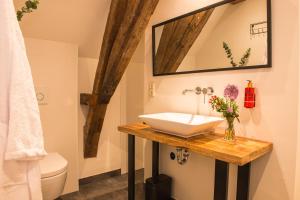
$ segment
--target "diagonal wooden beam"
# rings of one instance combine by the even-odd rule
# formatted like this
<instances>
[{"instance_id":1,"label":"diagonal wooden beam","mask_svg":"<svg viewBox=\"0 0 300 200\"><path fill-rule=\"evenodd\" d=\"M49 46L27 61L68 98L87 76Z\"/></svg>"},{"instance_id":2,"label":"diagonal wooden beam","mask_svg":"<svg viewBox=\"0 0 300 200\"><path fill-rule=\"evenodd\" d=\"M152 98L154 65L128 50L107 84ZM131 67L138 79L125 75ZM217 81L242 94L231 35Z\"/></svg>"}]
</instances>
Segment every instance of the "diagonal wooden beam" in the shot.
<instances>
[{"instance_id":1,"label":"diagonal wooden beam","mask_svg":"<svg viewBox=\"0 0 300 200\"><path fill-rule=\"evenodd\" d=\"M99 138L103 124L107 106L119 83L134 53L150 19L156 7L159 0L112 0L104 36L98 65L94 82L93 92L92 95L94 104L89 105L89 110L84 130L84 154L85 158L96 157L97 155Z\"/></svg>"},{"instance_id":2,"label":"diagonal wooden beam","mask_svg":"<svg viewBox=\"0 0 300 200\"><path fill-rule=\"evenodd\" d=\"M81 93L80 96L80 104L83 105L88 105L92 106L96 104L96 97L91 94L85 93Z\"/></svg>"},{"instance_id":3,"label":"diagonal wooden beam","mask_svg":"<svg viewBox=\"0 0 300 200\"><path fill-rule=\"evenodd\" d=\"M176 72L176 71L182 62L185 57L205 26L210 17L214 10L214 8L186 17L182 18L173 22L166 24L163 29L160 41L157 52L155 58L155 74L160 74Z\"/></svg>"},{"instance_id":4,"label":"diagonal wooden beam","mask_svg":"<svg viewBox=\"0 0 300 200\"><path fill-rule=\"evenodd\" d=\"M247 1L245 0L236 0L230 3L232 4L236 4L240 3L244 1Z\"/></svg>"}]
</instances>

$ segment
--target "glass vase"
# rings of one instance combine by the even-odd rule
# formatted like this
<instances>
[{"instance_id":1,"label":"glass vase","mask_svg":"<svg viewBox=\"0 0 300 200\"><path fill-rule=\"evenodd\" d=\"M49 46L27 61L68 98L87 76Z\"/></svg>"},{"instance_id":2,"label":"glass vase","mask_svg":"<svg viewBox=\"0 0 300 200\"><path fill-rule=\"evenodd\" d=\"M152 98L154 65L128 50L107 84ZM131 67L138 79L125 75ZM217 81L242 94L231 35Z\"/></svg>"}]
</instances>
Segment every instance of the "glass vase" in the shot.
<instances>
[{"instance_id":1,"label":"glass vase","mask_svg":"<svg viewBox=\"0 0 300 200\"><path fill-rule=\"evenodd\" d=\"M225 133L224 140L229 141L235 141L235 135L234 122L234 118L226 118L228 126L226 130L225 129Z\"/></svg>"}]
</instances>

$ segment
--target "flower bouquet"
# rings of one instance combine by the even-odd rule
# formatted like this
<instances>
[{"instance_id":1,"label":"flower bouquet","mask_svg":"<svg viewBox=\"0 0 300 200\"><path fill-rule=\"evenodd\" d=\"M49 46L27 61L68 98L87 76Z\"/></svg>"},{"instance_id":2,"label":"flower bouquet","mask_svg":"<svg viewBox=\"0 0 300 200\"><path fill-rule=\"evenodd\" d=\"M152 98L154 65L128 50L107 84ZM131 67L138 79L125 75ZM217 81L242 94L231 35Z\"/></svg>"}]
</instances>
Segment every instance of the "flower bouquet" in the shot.
<instances>
[{"instance_id":1,"label":"flower bouquet","mask_svg":"<svg viewBox=\"0 0 300 200\"><path fill-rule=\"evenodd\" d=\"M222 113L223 117L227 120L228 127L225 131L225 135L224 139L228 141L234 141L235 139L234 121L236 118L239 122L239 108L235 100L237 99L239 92L238 88L234 85L229 85L225 88L224 93L224 97L222 97L212 96L209 102L211 105L213 110L218 111L216 112Z\"/></svg>"}]
</instances>

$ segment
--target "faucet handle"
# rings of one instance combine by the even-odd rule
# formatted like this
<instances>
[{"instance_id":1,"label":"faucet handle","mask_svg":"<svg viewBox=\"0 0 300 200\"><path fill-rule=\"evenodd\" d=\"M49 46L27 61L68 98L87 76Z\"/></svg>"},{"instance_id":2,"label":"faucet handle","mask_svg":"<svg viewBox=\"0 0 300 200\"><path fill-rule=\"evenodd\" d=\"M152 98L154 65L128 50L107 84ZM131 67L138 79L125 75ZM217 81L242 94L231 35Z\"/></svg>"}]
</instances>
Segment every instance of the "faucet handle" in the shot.
<instances>
[{"instance_id":1,"label":"faucet handle","mask_svg":"<svg viewBox=\"0 0 300 200\"><path fill-rule=\"evenodd\" d=\"M200 95L201 94L203 90L202 91L201 87L196 87L195 90L196 95Z\"/></svg>"},{"instance_id":2,"label":"faucet handle","mask_svg":"<svg viewBox=\"0 0 300 200\"><path fill-rule=\"evenodd\" d=\"M214 91L213 87L208 87L207 90L207 95L211 96L212 94L213 96Z\"/></svg>"},{"instance_id":3,"label":"faucet handle","mask_svg":"<svg viewBox=\"0 0 300 200\"><path fill-rule=\"evenodd\" d=\"M203 87L202 92L204 95L204 105L206 102L206 95L210 96L214 93L214 89L211 87L206 87L208 88L204 88Z\"/></svg>"}]
</instances>

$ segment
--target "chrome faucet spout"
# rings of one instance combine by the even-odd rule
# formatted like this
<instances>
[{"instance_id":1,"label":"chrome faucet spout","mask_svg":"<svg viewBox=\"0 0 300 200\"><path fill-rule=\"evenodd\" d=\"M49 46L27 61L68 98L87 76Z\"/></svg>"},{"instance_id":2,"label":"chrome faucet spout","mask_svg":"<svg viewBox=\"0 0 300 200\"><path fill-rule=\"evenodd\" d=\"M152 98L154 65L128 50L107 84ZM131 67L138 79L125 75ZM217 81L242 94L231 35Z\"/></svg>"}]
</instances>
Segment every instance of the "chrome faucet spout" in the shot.
<instances>
[{"instance_id":1,"label":"chrome faucet spout","mask_svg":"<svg viewBox=\"0 0 300 200\"><path fill-rule=\"evenodd\" d=\"M187 89L183 90L182 94L185 95L187 95L185 94L189 92L193 92L195 91L190 89Z\"/></svg>"}]
</instances>

